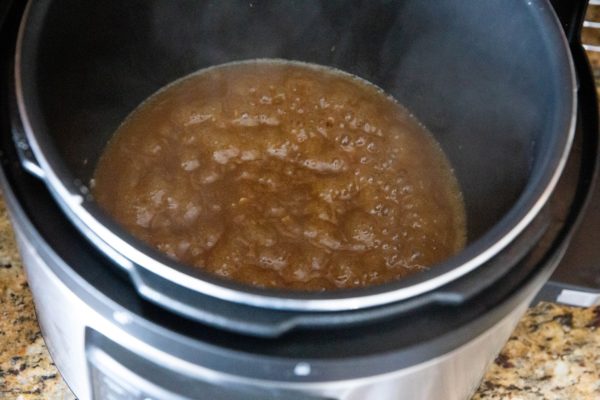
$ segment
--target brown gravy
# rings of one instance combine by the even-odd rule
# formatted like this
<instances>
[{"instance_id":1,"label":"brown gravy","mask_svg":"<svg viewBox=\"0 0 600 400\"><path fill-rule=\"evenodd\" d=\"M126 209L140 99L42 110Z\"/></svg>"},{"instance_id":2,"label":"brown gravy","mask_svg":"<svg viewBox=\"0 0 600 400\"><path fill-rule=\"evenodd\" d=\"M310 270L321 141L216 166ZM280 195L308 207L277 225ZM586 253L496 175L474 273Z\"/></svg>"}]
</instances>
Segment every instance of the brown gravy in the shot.
<instances>
[{"instance_id":1,"label":"brown gravy","mask_svg":"<svg viewBox=\"0 0 600 400\"><path fill-rule=\"evenodd\" d=\"M352 75L315 65L271 60L257 60L212 67L174 82L145 101L121 124L99 161L91 187L98 204L134 235L178 261L230 279L257 286L311 291L367 286L401 278L441 261L458 252L465 245L465 211L459 187L447 159L434 139L403 107L374 86Z\"/></svg>"}]
</instances>

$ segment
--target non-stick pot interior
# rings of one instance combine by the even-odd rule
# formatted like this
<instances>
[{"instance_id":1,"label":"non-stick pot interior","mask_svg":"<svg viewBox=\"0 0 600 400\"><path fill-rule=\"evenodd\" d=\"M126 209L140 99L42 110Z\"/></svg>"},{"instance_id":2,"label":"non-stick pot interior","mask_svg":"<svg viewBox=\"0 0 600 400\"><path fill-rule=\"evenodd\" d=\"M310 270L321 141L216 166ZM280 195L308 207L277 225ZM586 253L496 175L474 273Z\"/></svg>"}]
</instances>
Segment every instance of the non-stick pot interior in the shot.
<instances>
[{"instance_id":1,"label":"non-stick pot interior","mask_svg":"<svg viewBox=\"0 0 600 400\"><path fill-rule=\"evenodd\" d=\"M282 58L333 66L374 82L406 106L436 137L451 161L463 191L467 210L469 240L476 240L502 218L537 177L551 172L544 170L552 150L561 140L565 111L571 110L561 94L571 84L553 50L552 36L545 35L547 30L557 28L541 18L539 8L548 7L545 1L498 0L467 2L462 0L352 1L332 0L276 1L254 0L185 1L163 0L95 1L66 0L36 2L21 61L24 101L37 133L51 136L39 142L65 162L72 178L88 183L101 151L119 124L140 102L167 83L202 68L231 61L259 58Z\"/></svg>"}]
</instances>

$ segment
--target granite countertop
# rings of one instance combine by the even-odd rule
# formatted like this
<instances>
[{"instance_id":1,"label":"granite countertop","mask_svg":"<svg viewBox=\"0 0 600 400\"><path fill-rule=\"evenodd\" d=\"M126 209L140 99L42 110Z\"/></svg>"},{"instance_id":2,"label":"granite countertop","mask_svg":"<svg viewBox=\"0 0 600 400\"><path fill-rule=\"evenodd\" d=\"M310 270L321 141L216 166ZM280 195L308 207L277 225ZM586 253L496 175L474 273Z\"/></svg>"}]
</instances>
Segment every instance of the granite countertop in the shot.
<instances>
[{"instance_id":1,"label":"granite countertop","mask_svg":"<svg viewBox=\"0 0 600 400\"><path fill-rule=\"evenodd\" d=\"M36 318L31 294L28 288L5 205L4 200L0 198L0 310L1 314L0 321L0 399L32 400L37 399L65 400L74 398L57 371L48 353L39 329Z\"/></svg>"},{"instance_id":2,"label":"granite countertop","mask_svg":"<svg viewBox=\"0 0 600 400\"><path fill-rule=\"evenodd\" d=\"M529 309L522 319L502 351L488 370L473 400L495 399L510 400L569 400L600 399L600 307L588 308L577 308L548 303L541 303ZM2 315L0 319L0 399L32 400L36 399L69 400L74 398L58 372L49 356L37 323L32 298L23 272L4 202L0 197L0 311ZM600 88L600 56L591 55L591 61L596 74L597 88ZM585 31L584 42L600 44L600 35ZM596 20L600 21L600 11L592 10L598 14Z\"/></svg>"}]
</instances>

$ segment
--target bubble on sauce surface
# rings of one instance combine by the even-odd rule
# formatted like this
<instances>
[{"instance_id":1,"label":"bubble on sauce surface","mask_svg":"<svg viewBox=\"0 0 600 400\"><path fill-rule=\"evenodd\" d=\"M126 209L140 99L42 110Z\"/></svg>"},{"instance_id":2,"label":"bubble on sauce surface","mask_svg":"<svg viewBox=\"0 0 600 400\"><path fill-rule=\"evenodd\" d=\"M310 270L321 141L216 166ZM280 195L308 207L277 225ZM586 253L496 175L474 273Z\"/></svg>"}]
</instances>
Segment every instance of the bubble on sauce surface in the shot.
<instances>
[{"instance_id":1,"label":"bubble on sauce surface","mask_svg":"<svg viewBox=\"0 0 600 400\"><path fill-rule=\"evenodd\" d=\"M256 61L209 68L167 86L136 109L115 134L96 169L92 191L101 206L131 232L173 258L225 278L257 286L315 291L367 286L401 278L446 259L461 249L465 242L464 207L456 180L439 146L409 113L381 90L359 78L332 69L299 63L270 61Z\"/></svg>"}]
</instances>

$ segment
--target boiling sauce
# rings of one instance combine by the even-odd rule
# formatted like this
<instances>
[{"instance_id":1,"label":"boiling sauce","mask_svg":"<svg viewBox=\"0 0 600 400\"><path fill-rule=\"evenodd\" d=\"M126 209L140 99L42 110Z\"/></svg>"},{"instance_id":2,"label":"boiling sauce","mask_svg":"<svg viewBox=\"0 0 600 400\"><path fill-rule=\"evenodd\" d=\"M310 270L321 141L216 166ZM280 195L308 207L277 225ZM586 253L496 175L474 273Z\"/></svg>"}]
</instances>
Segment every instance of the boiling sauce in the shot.
<instances>
[{"instance_id":1,"label":"boiling sauce","mask_svg":"<svg viewBox=\"0 0 600 400\"><path fill-rule=\"evenodd\" d=\"M180 262L220 276L256 286L313 291L367 286L402 278L450 257L465 246L465 211L459 187L446 157L431 135L398 103L370 83L343 72L310 64L268 60L257 60L218 66L195 73L164 88L140 105L120 126L99 161L93 181L93 194L99 204L132 234Z\"/></svg>"}]
</instances>

